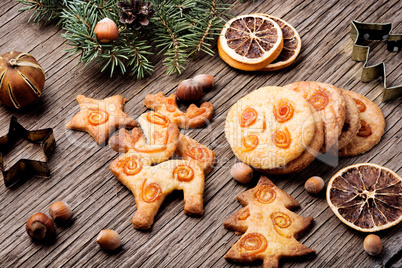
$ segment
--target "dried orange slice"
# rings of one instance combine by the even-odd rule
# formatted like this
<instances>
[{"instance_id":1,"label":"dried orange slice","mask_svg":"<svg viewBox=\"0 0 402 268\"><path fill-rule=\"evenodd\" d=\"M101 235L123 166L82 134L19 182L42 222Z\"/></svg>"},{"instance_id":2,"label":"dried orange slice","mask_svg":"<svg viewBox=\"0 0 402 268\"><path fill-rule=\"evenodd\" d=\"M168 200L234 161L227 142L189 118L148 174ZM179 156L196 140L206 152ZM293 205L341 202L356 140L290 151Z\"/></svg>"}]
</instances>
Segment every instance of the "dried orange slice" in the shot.
<instances>
[{"instance_id":1,"label":"dried orange slice","mask_svg":"<svg viewBox=\"0 0 402 268\"><path fill-rule=\"evenodd\" d=\"M373 232L386 229L397 224L402 221L402 178L391 170L375 164L367 163L361 163L344 168L335 174L328 183L327 194L327 200L330 207L338 218L347 225L357 230L364 232Z\"/></svg>"},{"instance_id":2,"label":"dried orange slice","mask_svg":"<svg viewBox=\"0 0 402 268\"><path fill-rule=\"evenodd\" d=\"M257 15L265 16L271 19L277 23L282 31L284 43L283 41L283 48L280 54L275 60L265 67L260 70L264 71L273 71L285 68L292 64L296 59L301 49L301 39L296 29L287 22L283 20L267 14L262 14L258 13Z\"/></svg>"},{"instance_id":3,"label":"dried orange slice","mask_svg":"<svg viewBox=\"0 0 402 268\"><path fill-rule=\"evenodd\" d=\"M229 20L225 25L218 40L218 49L220 57L228 64L233 67L241 70L250 71L258 70L266 66L278 57L283 47L283 36L282 31L277 23L265 16L252 14L250 15L242 15Z\"/></svg>"}]
</instances>

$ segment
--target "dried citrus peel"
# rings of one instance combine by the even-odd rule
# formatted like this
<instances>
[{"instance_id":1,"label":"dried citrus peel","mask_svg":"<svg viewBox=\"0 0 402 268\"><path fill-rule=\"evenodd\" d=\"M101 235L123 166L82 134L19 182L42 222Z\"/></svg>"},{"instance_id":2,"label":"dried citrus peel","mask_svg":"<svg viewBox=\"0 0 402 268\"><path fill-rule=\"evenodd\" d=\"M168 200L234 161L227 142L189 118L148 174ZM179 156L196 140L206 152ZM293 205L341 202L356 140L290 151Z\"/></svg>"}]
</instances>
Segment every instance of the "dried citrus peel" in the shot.
<instances>
[{"instance_id":1,"label":"dried citrus peel","mask_svg":"<svg viewBox=\"0 0 402 268\"><path fill-rule=\"evenodd\" d=\"M386 229L397 224L402 221L402 178L391 170L375 164L367 163L361 163L344 168L335 174L329 181L327 191L327 201L330 207L338 218L347 225L357 230L364 232L374 232Z\"/></svg>"},{"instance_id":2,"label":"dried citrus peel","mask_svg":"<svg viewBox=\"0 0 402 268\"><path fill-rule=\"evenodd\" d=\"M241 120L240 125L242 127L248 127L255 123L257 119L258 115L257 111L255 109L251 108L248 108L244 110L241 116Z\"/></svg>"},{"instance_id":3,"label":"dried citrus peel","mask_svg":"<svg viewBox=\"0 0 402 268\"><path fill-rule=\"evenodd\" d=\"M176 167L173 173L174 173L174 177L179 181L183 182L187 182L191 181L194 177L194 172L192 168L188 166L182 165L180 165Z\"/></svg>"},{"instance_id":4,"label":"dried citrus peel","mask_svg":"<svg viewBox=\"0 0 402 268\"><path fill-rule=\"evenodd\" d=\"M258 233L249 233L242 238L240 242L240 247L246 251L246 252L242 254L242 257L249 257L265 251L267 247L268 243L266 238L262 235Z\"/></svg>"},{"instance_id":5,"label":"dried citrus peel","mask_svg":"<svg viewBox=\"0 0 402 268\"><path fill-rule=\"evenodd\" d=\"M109 119L109 115L106 111L101 109L89 108L88 121L91 125L96 126L106 123Z\"/></svg>"},{"instance_id":6,"label":"dried citrus peel","mask_svg":"<svg viewBox=\"0 0 402 268\"><path fill-rule=\"evenodd\" d=\"M258 13L257 15L265 16L273 20L278 24L282 31L284 42L282 51L279 55L275 60L265 67L260 70L262 71L274 71L282 69L287 67L291 65L296 59L300 52L301 48L301 39L298 33L294 27L287 22L271 15Z\"/></svg>"},{"instance_id":7,"label":"dried citrus peel","mask_svg":"<svg viewBox=\"0 0 402 268\"><path fill-rule=\"evenodd\" d=\"M143 166L142 162L140 158L135 156L131 156L123 160L119 163L119 167L121 167L123 168L123 172L127 175L133 175L137 174L141 171Z\"/></svg>"},{"instance_id":8,"label":"dried citrus peel","mask_svg":"<svg viewBox=\"0 0 402 268\"><path fill-rule=\"evenodd\" d=\"M149 112L146 117L149 122L155 124L163 126L167 126L170 122L169 118L161 114L154 112Z\"/></svg>"},{"instance_id":9,"label":"dried citrus peel","mask_svg":"<svg viewBox=\"0 0 402 268\"><path fill-rule=\"evenodd\" d=\"M361 127L360 128L357 134L358 136L363 137L367 137L371 135L372 133L370 125L365 121L364 120L360 120Z\"/></svg>"},{"instance_id":10,"label":"dried citrus peel","mask_svg":"<svg viewBox=\"0 0 402 268\"><path fill-rule=\"evenodd\" d=\"M162 190L158 183L151 183L146 186L145 187L146 183L147 180L144 180L142 188L142 196L143 200L147 203L152 203L160 199L160 198L162 194Z\"/></svg>"},{"instance_id":11,"label":"dried citrus peel","mask_svg":"<svg viewBox=\"0 0 402 268\"><path fill-rule=\"evenodd\" d=\"M248 152L253 150L256 149L259 143L259 141L258 136L254 135L249 135L243 139L243 147L245 148L241 149L245 152Z\"/></svg>"},{"instance_id":12,"label":"dried citrus peel","mask_svg":"<svg viewBox=\"0 0 402 268\"><path fill-rule=\"evenodd\" d=\"M266 17L258 15L243 15L234 18L227 22L224 27L218 40L218 49L220 57L231 66L240 70L253 71L261 69L276 59L282 50L283 46L283 37L282 32L278 24L272 20Z\"/></svg>"},{"instance_id":13,"label":"dried citrus peel","mask_svg":"<svg viewBox=\"0 0 402 268\"><path fill-rule=\"evenodd\" d=\"M294 110L293 106L289 103L284 103L276 106L275 104L274 108L273 113L276 119L280 124L289 120L293 117L294 111Z\"/></svg>"}]
</instances>

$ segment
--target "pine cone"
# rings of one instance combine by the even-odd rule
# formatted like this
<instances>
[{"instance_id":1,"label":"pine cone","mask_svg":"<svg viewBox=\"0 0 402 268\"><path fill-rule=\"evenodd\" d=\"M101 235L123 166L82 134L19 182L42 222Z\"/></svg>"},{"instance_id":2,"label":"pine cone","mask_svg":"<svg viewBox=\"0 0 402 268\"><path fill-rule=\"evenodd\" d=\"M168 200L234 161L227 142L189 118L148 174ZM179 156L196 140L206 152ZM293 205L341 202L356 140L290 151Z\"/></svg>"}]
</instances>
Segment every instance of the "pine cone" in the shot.
<instances>
[{"instance_id":1,"label":"pine cone","mask_svg":"<svg viewBox=\"0 0 402 268\"><path fill-rule=\"evenodd\" d=\"M149 22L148 18L152 17L155 11L151 8L152 2L144 2L144 3L140 0L131 0L131 2L122 1L117 3L118 8L119 6L120 11L119 15L120 19L120 22L128 25L138 30L143 26L148 26Z\"/></svg>"}]
</instances>

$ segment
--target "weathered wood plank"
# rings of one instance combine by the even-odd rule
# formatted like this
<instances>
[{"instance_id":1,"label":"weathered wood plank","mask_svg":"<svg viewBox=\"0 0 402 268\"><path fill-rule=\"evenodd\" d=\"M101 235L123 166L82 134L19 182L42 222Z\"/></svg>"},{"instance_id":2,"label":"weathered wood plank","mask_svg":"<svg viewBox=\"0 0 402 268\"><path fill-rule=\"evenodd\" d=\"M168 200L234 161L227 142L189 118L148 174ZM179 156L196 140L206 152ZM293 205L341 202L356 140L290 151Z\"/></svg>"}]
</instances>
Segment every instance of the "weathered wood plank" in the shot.
<instances>
[{"instance_id":1,"label":"weathered wood plank","mask_svg":"<svg viewBox=\"0 0 402 268\"><path fill-rule=\"evenodd\" d=\"M231 267L236 265L226 262L222 256L239 237L222 227L222 222L241 207L234 197L256 184L257 177L247 186L240 185L230 178L229 171L230 165L237 161L224 138L223 127L227 111L236 100L260 86L271 85L283 85L300 80L315 80L332 83L343 88L365 94L381 107L387 122L386 132L380 144L364 155L340 160L336 167L317 161L297 175L271 177L278 186L296 198L301 204L298 214L315 217L315 225L300 241L318 252L317 258L306 262L284 262L284 267L317 266L348 267L358 266L395 265L401 262L400 229L393 228L380 234L383 239L384 253L378 258L368 257L361 248L364 235L351 230L339 221L328 207L324 196L313 197L304 192L303 181L313 175L321 175L326 182L340 168L354 163L368 161L381 164L400 172L402 122L400 100L380 104L382 82L363 83L359 81L362 63L351 61L352 42L349 36L349 20L394 22L396 32L402 27L399 1L371 1L371 5L358 1L351 3L347 1L249 1L242 3L236 1L231 14L249 13L263 11L286 19L298 29L303 41L303 50L295 64L289 69L272 73L240 72L229 67L217 57L198 56L196 64L190 64L181 77L167 77L159 56L155 56L156 71L151 77L138 81L119 75L109 78L107 73L101 74L96 63L85 68L76 66L77 58L65 60L61 51L67 47L60 35L61 31L53 25L39 27L34 24L26 24L29 13L16 13L21 6L9 0L1 8L0 47L6 51L17 48L34 54L47 72L46 91L38 106L23 112L15 112L0 106L0 123L7 126L10 115L17 115L20 122L30 128L54 127L58 146L50 160L52 175L50 179L35 178L12 190L0 185L0 203L1 240L0 263L9 266L121 266ZM147 94L162 91L167 94L173 92L180 81L198 73L209 73L215 75L216 87L204 95L203 100L215 104L216 114L210 125L205 129L186 131L187 134L214 149L218 157L218 166L206 177L205 198L205 215L199 218L183 215L182 194L176 193L168 198L157 215L154 227L148 232L137 231L131 225L131 218L135 210L133 195L113 177L108 168L117 155L109 148L97 147L88 134L65 130L64 125L78 109L74 98L78 94L99 98L120 94L129 99L124 110L135 118L146 110L142 103ZM69 201L75 213L73 223L67 227L57 227L58 239L51 245L32 244L25 234L24 225L29 215L38 211L46 212L50 204L59 199ZM400 53L385 53L382 44L374 44L369 62L386 61L391 83L400 83ZM96 235L102 228L113 228L121 234L124 245L122 250L115 254L109 254L99 249L95 242ZM26 155L39 156L39 152L31 151ZM10 156L9 161L15 161L18 157ZM21 35L27 42L22 45Z\"/></svg>"}]
</instances>

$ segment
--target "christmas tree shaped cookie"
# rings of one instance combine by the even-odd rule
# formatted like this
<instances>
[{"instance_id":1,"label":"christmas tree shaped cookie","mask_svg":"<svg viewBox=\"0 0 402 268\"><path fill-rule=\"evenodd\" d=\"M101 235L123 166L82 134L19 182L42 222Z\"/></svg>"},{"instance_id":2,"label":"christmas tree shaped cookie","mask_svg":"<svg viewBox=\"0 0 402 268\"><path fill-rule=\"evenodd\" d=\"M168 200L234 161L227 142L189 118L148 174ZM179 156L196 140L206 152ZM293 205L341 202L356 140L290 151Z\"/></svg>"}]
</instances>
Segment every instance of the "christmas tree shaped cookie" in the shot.
<instances>
[{"instance_id":1,"label":"christmas tree shaped cookie","mask_svg":"<svg viewBox=\"0 0 402 268\"><path fill-rule=\"evenodd\" d=\"M316 252L295 240L314 222L312 217L305 218L289 210L294 209L300 206L298 202L289 195L277 187L267 178L262 175L256 187L245 192L239 195L237 199L244 207L224 222L224 227L243 234L239 241L232 245L230 249L225 256L226 259L237 262L248 263L258 260L263 260L263 267L278 267L280 259L284 257L293 257L302 256Z\"/></svg>"},{"instance_id":2,"label":"christmas tree shaped cookie","mask_svg":"<svg viewBox=\"0 0 402 268\"><path fill-rule=\"evenodd\" d=\"M184 194L184 213L194 215L203 215L203 203L204 177L203 166L196 161L190 159L186 160L171 160L167 161L173 154L177 148L180 134L177 126L173 123L167 117L155 112L150 112L141 115L138 120L142 129L134 128L131 133L124 129L120 130L118 135L111 138L109 144L116 151L126 153L112 162L110 169L120 182L121 182L134 193L137 209L132 221L135 228L143 229L147 229L151 227L155 216L159 208L168 194L175 190L183 190Z\"/></svg>"}]
</instances>

